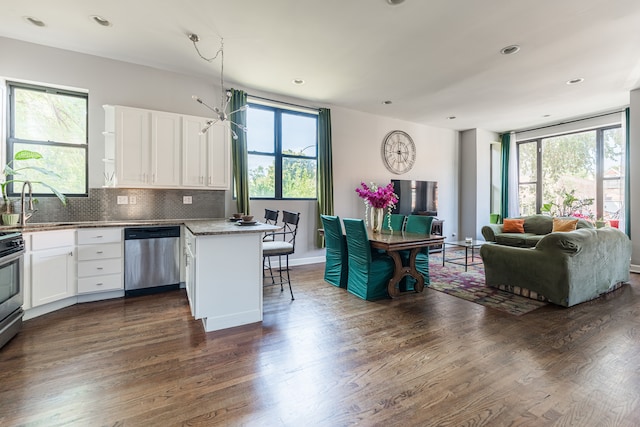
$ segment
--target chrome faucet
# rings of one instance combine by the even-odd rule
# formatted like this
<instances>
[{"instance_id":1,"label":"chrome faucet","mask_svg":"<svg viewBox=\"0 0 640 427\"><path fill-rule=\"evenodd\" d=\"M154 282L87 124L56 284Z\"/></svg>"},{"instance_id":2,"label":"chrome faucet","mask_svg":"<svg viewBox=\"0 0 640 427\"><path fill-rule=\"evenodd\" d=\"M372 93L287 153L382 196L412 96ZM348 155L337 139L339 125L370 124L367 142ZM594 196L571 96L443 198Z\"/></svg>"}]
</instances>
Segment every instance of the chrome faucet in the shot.
<instances>
[{"instance_id":1,"label":"chrome faucet","mask_svg":"<svg viewBox=\"0 0 640 427\"><path fill-rule=\"evenodd\" d=\"M21 206L22 210L21 223L22 227L26 225L26 221L33 215L34 208L33 206L32 185L29 181L25 181L22 188L21 195ZM29 203L28 208L30 212L28 215L25 203L26 201L25 193L25 189L28 186L29 193Z\"/></svg>"}]
</instances>

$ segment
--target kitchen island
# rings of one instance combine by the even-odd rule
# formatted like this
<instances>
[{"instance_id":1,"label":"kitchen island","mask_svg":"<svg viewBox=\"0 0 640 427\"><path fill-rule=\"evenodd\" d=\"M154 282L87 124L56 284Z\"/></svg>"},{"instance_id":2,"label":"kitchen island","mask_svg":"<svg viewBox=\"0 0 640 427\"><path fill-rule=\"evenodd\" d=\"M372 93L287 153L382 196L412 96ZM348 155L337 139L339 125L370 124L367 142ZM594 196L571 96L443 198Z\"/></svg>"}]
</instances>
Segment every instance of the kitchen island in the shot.
<instances>
[{"instance_id":1,"label":"kitchen island","mask_svg":"<svg viewBox=\"0 0 640 427\"><path fill-rule=\"evenodd\" d=\"M280 227L266 224L244 225L226 220L191 221L185 220L186 288L192 315L203 322L204 329L208 332L262 321L263 293L262 289L263 273L262 240L264 233L280 229Z\"/></svg>"}]
</instances>

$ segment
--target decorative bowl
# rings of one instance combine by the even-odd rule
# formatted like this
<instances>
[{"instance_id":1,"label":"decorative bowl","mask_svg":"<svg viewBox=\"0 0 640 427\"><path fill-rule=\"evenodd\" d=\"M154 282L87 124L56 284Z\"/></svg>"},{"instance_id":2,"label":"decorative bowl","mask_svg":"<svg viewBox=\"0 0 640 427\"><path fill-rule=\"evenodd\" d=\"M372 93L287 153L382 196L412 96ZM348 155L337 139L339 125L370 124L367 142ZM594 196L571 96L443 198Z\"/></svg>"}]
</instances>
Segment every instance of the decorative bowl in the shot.
<instances>
[{"instance_id":1,"label":"decorative bowl","mask_svg":"<svg viewBox=\"0 0 640 427\"><path fill-rule=\"evenodd\" d=\"M244 215L243 214L242 219L245 222L249 222L253 220L254 216L252 215Z\"/></svg>"},{"instance_id":2,"label":"decorative bowl","mask_svg":"<svg viewBox=\"0 0 640 427\"><path fill-rule=\"evenodd\" d=\"M238 218L238 219L243 217L244 215L244 213L234 213L233 216L234 218Z\"/></svg>"}]
</instances>

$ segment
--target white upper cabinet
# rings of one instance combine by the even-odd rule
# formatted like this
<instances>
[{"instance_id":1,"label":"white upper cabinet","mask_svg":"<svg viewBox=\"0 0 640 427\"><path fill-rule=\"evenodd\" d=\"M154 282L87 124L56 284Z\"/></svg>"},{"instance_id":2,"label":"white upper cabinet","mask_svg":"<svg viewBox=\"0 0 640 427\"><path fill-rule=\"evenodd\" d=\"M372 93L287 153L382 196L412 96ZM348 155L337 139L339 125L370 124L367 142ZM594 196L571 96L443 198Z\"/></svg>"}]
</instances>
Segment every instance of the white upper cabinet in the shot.
<instances>
[{"instance_id":1,"label":"white upper cabinet","mask_svg":"<svg viewBox=\"0 0 640 427\"><path fill-rule=\"evenodd\" d=\"M226 190L230 189L230 144L229 131L227 125L215 124L210 127L206 133L201 135L200 132L206 125L208 118L189 116L183 116L183 141L182 187L188 187Z\"/></svg>"},{"instance_id":2,"label":"white upper cabinet","mask_svg":"<svg viewBox=\"0 0 640 427\"><path fill-rule=\"evenodd\" d=\"M150 182L153 186L168 187L176 187L180 186L180 167L181 137L180 133L181 116L177 114L158 112L151 112L151 178Z\"/></svg>"},{"instance_id":3,"label":"white upper cabinet","mask_svg":"<svg viewBox=\"0 0 640 427\"><path fill-rule=\"evenodd\" d=\"M198 117L120 106L105 105L105 185L110 186L136 188L194 188L228 190L230 186L230 144L228 127L224 125L213 125L206 134L200 136L200 131L206 124L207 118Z\"/></svg>"},{"instance_id":4,"label":"white upper cabinet","mask_svg":"<svg viewBox=\"0 0 640 427\"><path fill-rule=\"evenodd\" d=\"M211 135L208 152L208 169L208 186L213 189L226 190L230 189L231 161L231 147L230 132L227 125L216 124L210 127L208 131Z\"/></svg>"}]
</instances>

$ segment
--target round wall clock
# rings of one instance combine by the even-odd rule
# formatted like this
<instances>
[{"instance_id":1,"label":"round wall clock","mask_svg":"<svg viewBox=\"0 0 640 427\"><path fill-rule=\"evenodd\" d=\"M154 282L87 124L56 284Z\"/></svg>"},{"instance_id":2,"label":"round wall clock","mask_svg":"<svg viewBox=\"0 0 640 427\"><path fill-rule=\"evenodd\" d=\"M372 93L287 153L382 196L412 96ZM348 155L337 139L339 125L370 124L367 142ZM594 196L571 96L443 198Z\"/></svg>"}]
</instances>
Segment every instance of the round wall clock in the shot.
<instances>
[{"instance_id":1,"label":"round wall clock","mask_svg":"<svg viewBox=\"0 0 640 427\"><path fill-rule=\"evenodd\" d=\"M402 174L408 172L413 166L415 162L416 152L415 144L410 136L406 132L395 130L388 133L382 141L381 151L383 162L388 170L395 174Z\"/></svg>"}]
</instances>

